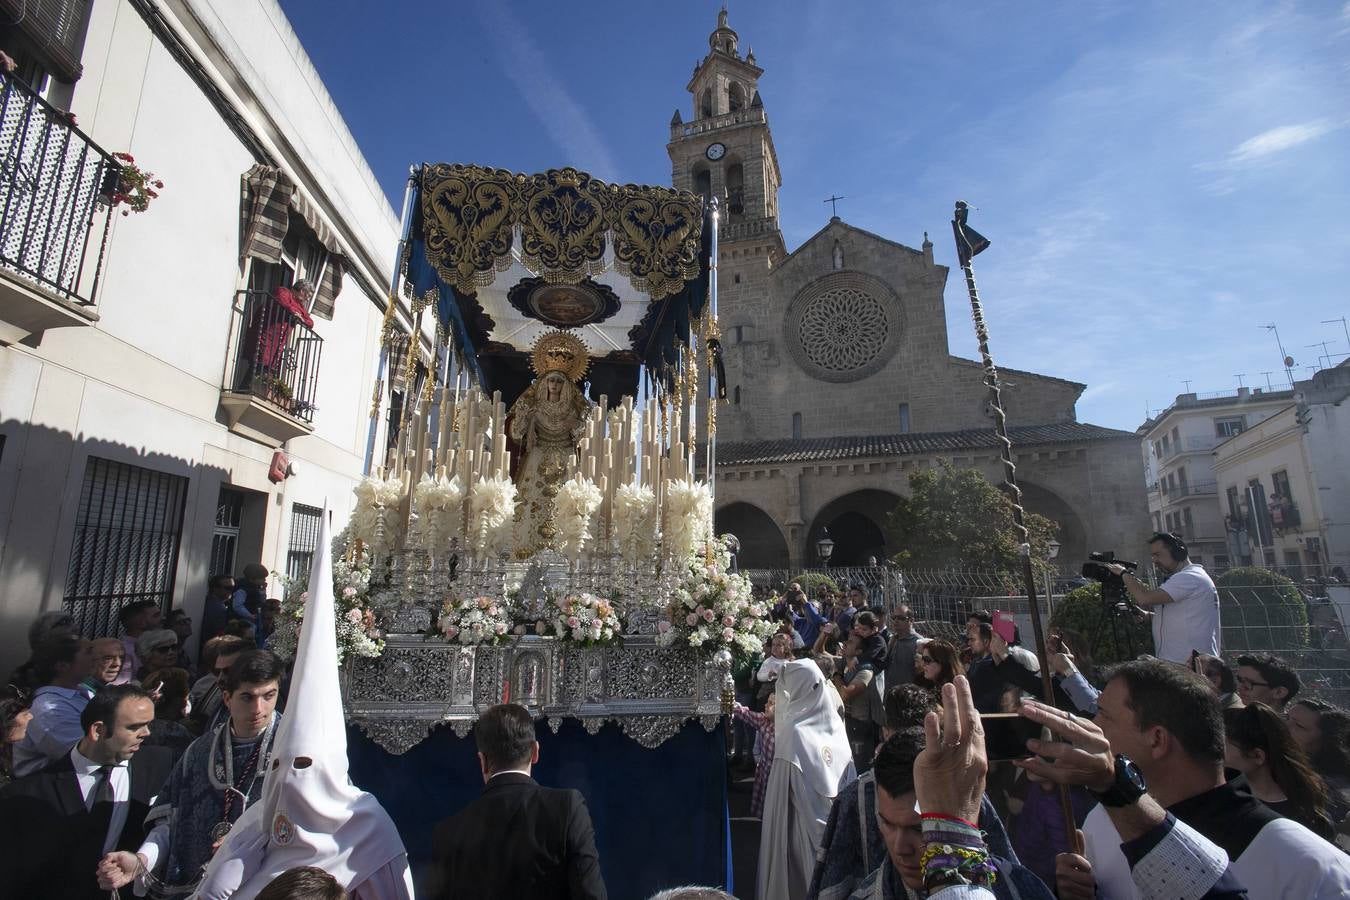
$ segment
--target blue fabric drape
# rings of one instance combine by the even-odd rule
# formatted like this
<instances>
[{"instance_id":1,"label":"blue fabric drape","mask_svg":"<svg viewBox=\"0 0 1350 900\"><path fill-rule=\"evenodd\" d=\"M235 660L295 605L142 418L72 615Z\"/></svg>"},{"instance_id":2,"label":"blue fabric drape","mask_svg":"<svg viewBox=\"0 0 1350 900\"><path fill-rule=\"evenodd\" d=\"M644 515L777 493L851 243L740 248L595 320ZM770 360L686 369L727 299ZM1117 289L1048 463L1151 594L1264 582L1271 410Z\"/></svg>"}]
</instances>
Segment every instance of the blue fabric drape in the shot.
<instances>
[{"instance_id":1,"label":"blue fabric drape","mask_svg":"<svg viewBox=\"0 0 1350 900\"><path fill-rule=\"evenodd\" d=\"M542 751L533 776L544 786L575 788L584 794L595 829L597 848L609 895L616 900L647 897L663 888L692 883L723 886L731 891L731 862L723 726L709 733L694 721L656 749L643 748L612 723L590 736L577 720L568 719L556 735L542 721L537 730ZM419 886L423 884L431 856L431 836L437 822L461 809L480 794L483 786L472 735L460 740L449 727L441 727L403 756L392 756L352 727L348 731L351 780L377 797L399 827Z\"/></svg>"}]
</instances>

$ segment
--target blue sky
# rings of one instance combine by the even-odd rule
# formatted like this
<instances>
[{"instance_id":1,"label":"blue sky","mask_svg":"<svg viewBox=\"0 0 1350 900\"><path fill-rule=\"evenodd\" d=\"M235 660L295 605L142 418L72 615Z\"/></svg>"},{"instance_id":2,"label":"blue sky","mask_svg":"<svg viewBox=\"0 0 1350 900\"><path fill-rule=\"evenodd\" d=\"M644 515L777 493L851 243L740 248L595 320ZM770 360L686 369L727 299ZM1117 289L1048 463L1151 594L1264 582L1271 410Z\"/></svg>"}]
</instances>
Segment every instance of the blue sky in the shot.
<instances>
[{"instance_id":1,"label":"blue sky","mask_svg":"<svg viewBox=\"0 0 1350 900\"><path fill-rule=\"evenodd\" d=\"M765 70L760 86L782 169L781 224L790 250L826 224L832 192L845 221L916 248L929 231L939 262L956 266L948 223L955 198L973 205L971 222L994 243L975 263L997 363L1085 382L1079 420L1131 430L1183 390L1218 391L1284 379L1271 322L1305 378L1326 346L1336 362L1350 352L1342 326L1320 322L1350 315L1350 3L1164 2L1150 0L942 3L780 1L731 3L730 23ZM676 106L688 120L693 102L683 89L716 21L718 2L524 2L393 0L374 8L363 0L281 0L289 17L393 204L399 204L408 164L424 161L472 162L528 172L570 164L610 181L669 184L668 123ZM977 355L960 270L947 279L947 313L953 354Z\"/></svg>"}]
</instances>

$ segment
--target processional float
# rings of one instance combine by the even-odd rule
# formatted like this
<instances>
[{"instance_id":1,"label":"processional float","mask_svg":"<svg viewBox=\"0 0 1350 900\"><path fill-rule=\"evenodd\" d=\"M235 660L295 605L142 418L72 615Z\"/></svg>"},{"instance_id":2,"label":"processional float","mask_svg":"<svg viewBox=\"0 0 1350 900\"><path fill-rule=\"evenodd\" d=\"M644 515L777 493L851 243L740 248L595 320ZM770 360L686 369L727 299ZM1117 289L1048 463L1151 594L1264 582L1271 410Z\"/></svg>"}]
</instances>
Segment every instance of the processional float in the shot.
<instances>
[{"instance_id":1,"label":"processional float","mask_svg":"<svg viewBox=\"0 0 1350 900\"><path fill-rule=\"evenodd\" d=\"M726 710L732 654L757 652L773 626L711 531L717 404L722 396L716 286L717 204L685 192L603 182L570 168L529 175L474 166L440 164L414 168L405 197L402 238L381 341L379 385L372 405L366 477L357 488L352 521L334 546L346 712L354 724L391 753L404 753L443 723L464 737L481 711L504 700L522 703L557 731L564 718L578 718L592 735L610 720L645 747L656 747L694 718L711 732ZM283 651L303 616L303 597L288 599L277 641ZM407 299L413 326L405 333L395 318L398 295ZM377 428L389 391L387 429Z\"/></svg>"}]
</instances>

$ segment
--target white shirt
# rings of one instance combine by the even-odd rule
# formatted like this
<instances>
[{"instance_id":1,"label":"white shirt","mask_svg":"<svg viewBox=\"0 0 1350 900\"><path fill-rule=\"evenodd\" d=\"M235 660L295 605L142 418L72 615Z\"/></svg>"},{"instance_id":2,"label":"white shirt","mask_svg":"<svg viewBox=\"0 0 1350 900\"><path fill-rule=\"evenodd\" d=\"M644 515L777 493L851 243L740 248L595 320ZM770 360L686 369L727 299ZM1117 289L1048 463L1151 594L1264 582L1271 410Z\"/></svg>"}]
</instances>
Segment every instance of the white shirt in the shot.
<instances>
[{"instance_id":1,"label":"white shirt","mask_svg":"<svg viewBox=\"0 0 1350 900\"><path fill-rule=\"evenodd\" d=\"M110 778L114 794L114 805L110 823L103 847L103 854L115 849L128 815L130 792L128 765L124 762L113 767ZM81 793L87 808L92 810L94 800L93 794L100 777L98 771L103 766L84 757L76 747L70 751L70 757Z\"/></svg>"},{"instance_id":2,"label":"white shirt","mask_svg":"<svg viewBox=\"0 0 1350 900\"><path fill-rule=\"evenodd\" d=\"M761 682L768 682L774 680L780 674L783 667L789 661L772 656L768 656L764 660L756 675L757 680Z\"/></svg>"},{"instance_id":3,"label":"white shirt","mask_svg":"<svg viewBox=\"0 0 1350 900\"><path fill-rule=\"evenodd\" d=\"M1249 900L1333 900L1341 900L1350 895L1350 860L1336 848L1301 825L1288 819L1278 819L1265 824L1238 858L1231 860L1232 873L1248 891ZM1098 804L1086 817L1083 827L1087 857L1092 865L1100 900L1136 900L1143 896L1132 879L1129 865L1120 847L1120 837L1104 808Z\"/></svg>"},{"instance_id":4,"label":"white shirt","mask_svg":"<svg viewBox=\"0 0 1350 900\"><path fill-rule=\"evenodd\" d=\"M1220 653L1219 630L1219 599L1214 583L1201 565L1189 563L1172 575L1159 587L1174 600L1153 607L1152 627L1155 645L1155 654L1158 658L1186 664L1193 650L1216 656Z\"/></svg>"}]
</instances>

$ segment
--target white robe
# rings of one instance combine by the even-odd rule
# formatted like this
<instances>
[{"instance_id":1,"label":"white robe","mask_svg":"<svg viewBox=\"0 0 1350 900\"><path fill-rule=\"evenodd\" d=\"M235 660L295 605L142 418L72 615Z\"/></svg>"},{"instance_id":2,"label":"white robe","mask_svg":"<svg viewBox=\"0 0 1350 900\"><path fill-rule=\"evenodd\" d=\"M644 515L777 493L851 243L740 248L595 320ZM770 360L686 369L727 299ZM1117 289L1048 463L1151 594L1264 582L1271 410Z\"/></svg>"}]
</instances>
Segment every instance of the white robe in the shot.
<instances>
[{"instance_id":1,"label":"white robe","mask_svg":"<svg viewBox=\"0 0 1350 900\"><path fill-rule=\"evenodd\" d=\"M829 813L840 785L854 778L854 767L843 721L817 665L811 660L797 660L784 667L776 683L775 754L766 788L757 884L758 900L802 900L806 894Z\"/></svg>"}]
</instances>

